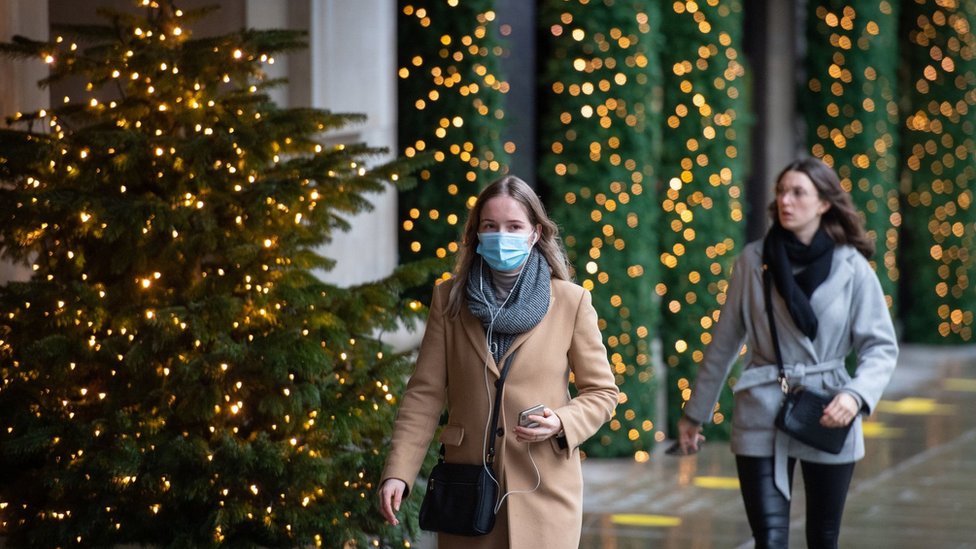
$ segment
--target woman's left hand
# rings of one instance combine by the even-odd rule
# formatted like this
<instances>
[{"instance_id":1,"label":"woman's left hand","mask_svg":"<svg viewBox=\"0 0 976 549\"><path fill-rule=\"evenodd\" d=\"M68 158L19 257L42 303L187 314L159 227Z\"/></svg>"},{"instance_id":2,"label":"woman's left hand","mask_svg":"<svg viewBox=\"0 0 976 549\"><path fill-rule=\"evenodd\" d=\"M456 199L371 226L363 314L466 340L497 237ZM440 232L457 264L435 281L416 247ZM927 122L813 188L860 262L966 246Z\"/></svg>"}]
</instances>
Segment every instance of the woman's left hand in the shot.
<instances>
[{"instance_id":1,"label":"woman's left hand","mask_svg":"<svg viewBox=\"0 0 976 549\"><path fill-rule=\"evenodd\" d=\"M858 404L856 399L848 393L841 390L832 400L828 406L824 409L824 413L820 421L821 425L830 428L836 428L843 427L851 423L858 413Z\"/></svg>"},{"instance_id":2,"label":"woman's left hand","mask_svg":"<svg viewBox=\"0 0 976 549\"><path fill-rule=\"evenodd\" d=\"M531 415L527 417L531 420L539 424L535 427L528 427L519 425L515 427L516 439L520 442L527 443L540 442L557 435L562 429L562 424L560 419L550 408L545 408L542 415Z\"/></svg>"}]
</instances>

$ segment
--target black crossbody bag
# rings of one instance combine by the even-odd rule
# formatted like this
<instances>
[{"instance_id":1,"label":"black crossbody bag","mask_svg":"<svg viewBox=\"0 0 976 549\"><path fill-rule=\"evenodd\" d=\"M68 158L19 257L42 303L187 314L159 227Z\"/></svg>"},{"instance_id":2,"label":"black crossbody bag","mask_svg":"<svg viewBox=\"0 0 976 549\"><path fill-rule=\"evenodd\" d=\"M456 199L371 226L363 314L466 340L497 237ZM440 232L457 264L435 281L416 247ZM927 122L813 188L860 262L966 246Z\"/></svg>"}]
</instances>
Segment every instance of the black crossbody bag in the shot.
<instances>
[{"instance_id":1,"label":"black crossbody bag","mask_svg":"<svg viewBox=\"0 0 976 549\"><path fill-rule=\"evenodd\" d=\"M478 536L488 534L494 526L498 487L492 467L495 455L495 440L501 405L502 389L515 355L514 351L506 360L499 378L495 383L496 393L491 414L491 430L484 464L465 464L449 463L445 461L445 447L441 445L439 461L431 471L419 516L419 526L425 530L467 536Z\"/></svg>"},{"instance_id":2,"label":"black crossbody bag","mask_svg":"<svg viewBox=\"0 0 976 549\"><path fill-rule=\"evenodd\" d=\"M853 422L841 428L830 428L819 424L824 410L834 397L800 386L791 390L787 381L773 314L771 291L772 282L768 270L764 264L763 280L764 284L765 304L779 370L779 381L785 396L783 404L778 413L775 421L776 427L792 437L814 448L833 454L839 454L842 450Z\"/></svg>"}]
</instances>

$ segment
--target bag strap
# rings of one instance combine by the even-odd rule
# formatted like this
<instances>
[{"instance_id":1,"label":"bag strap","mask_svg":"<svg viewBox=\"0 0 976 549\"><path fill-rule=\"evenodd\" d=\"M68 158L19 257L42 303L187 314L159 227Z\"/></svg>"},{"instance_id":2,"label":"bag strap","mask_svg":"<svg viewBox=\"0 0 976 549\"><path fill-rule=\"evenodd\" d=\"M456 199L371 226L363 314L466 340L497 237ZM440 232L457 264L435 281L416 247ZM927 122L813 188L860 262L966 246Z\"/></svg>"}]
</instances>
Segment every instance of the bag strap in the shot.
<instances>
[{"instance_id":1,"label":"bag strap","mask_svg":"<svg viewBox=\"0 0 976 549\"><path fill-rule=\"evenodd\" d=\"M513 361L516 351L513 351L507 358L501 371L499 379L495 381L496 392L494 402L491 413L491 429L489 439L489 443L485 458L485 462L490 465L493 464L495 453L495 443L497 427L500 414L502 391L503 387ZM444 462L446 453L444 444L441 444L439 460Z\"/></svg>"},{"instance_id":2,"label":"bag strap","mask_svg":"<svg viewBox=\"0 0 976 549\"><path fill-rule=\"evenodd\" d=\"M499 379L495 381L496 392L491 417L491 430L489 436L490 440L486 457L486 464L492 464L495 456L495 440L497 436L496 432L500 414L503 387L513 361L516 351L513 351L507 358L501 371Z\"/></svg>"},{"instance_id":3,"label":"bag strap","mask_svg":"<svg viewBox=\"0 0 976 549\"><path fill-rule=\"evenodd\" d=\"M772 287L771 274L768 268L768 264L763 263L763 282L765 302L765 307L768 319L773 344L779 372L778 380L784 393L789 392L789 385L787 381L779 341L776 325L774 318L772 302Z\"/></svg>"}]
</instances>

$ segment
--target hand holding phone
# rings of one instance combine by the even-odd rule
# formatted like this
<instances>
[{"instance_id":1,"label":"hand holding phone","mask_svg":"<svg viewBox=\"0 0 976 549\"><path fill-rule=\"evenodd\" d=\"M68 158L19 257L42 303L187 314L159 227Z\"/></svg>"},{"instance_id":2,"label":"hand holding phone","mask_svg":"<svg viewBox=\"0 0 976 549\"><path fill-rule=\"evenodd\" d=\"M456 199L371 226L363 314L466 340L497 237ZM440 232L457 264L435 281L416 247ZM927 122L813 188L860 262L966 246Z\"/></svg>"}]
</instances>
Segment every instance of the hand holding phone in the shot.
<instances>
[{"instance_id":1,"label":"hand holding phone","mask_svg":"<svg viewBox=\"0 0 976 549\"><path fill-rule=\"evenodd\" d=\"M680 441L676 441L664 451L666 455L677 456L684 456L696 454L700 448L701 443L699 443L698 447L693 448L688 451L684 451L681 446Z\"/></svg>"},{"instance_id":2,"label":"hand holding phone","mask_svg":"<svg viewBox=\"0 0 976 549\"><path fill-rule=\"evenodd\" d=\"M698 452L705 440L705 436L702 433L702 427L700 423L690 419L683 415L678 422L678 434L677 441L664 452L668 455L686 456L694 454Z\"/></svg>"},{"instance_id":3,"label":"hand holding phone","mask_svg":"<svg viewBox=\"0 0 976 549\"><path fill-rule=\"evenodd\" d=\"M529 416L543 416L545 408L544 404L538 404L519 412L518 425L530 428L539 427L538 423L530 419Z\"/></svg>"}]
</instances>

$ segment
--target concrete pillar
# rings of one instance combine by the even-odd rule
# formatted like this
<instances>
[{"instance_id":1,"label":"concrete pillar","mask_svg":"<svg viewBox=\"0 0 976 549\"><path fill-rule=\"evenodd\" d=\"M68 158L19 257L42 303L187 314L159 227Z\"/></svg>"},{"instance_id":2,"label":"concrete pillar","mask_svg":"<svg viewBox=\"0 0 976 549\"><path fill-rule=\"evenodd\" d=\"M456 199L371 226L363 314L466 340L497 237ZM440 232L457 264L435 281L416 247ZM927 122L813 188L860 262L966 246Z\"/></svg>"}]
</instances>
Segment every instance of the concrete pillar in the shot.
<instances>
[{"instance_id":1,"label":"concrete pillar","mask_svg":"<svg viewBox=\"0 0 976 549\"><path fill-rule=\"evenodd\" d=\"M246 28L263 29L279 29L294 28L289 25L289 9L287 0L245 0L245 24ZM289 55L277 55L273 65L266 65L264 71L268 79L286 78L290 80L289 67ZM268 95L275 103L284 108L291 106L289 100L289 91L287 86L280 86L268 90ZM294 2L300 4L303 2Z\"/></svg>"},{"instance_id":2,"label":"concrete pillar","mask_svg":"<svg viewBox=\"0 0 976 549\"><path fill-rule=\"evenodd\" d=\"M364 142L372 146L386 147L393 153L396 149L396 5L395 0L361 0L354 2L339 0L318 0L311 3L310 24L310 62L311 106L339 113L364 113L368 118L364 124L344 128L330 136L337 142ZM366 196L375 206L374 210L351 218L352 229L347 233L337 233L333 242L321 250L323 254L337 260L336 269L320 275L324 279L340 285L351 285L377 279L391 273L397 264L397 222L396 195L392 187L387 193ZM370 161L377 163L393 158L391 154L384 158Z\"/></svg>"},{"instance_id":3,"label":"concrete pillar","mask_svg":"<svg viewBox=\"0 0 976 549\"><path fill-rule=\"evenodd\" d=\"M538 76L537 61L537 27L538 19L536 3L523 0L498 0L496 6L501 37L505 48L505 54L500 60L500 71L509 85L509 91L504 97L506 127L503 132L503 140L515 144L515 150L509 157L510 173L518 176L534 188L537 184L538 160L537 80Z\"/></svg>"},{"instance_id":4,"label":"concrete pillar","mask_svg":"<svg viewBox=\"0 0 976 549\"><path fill-rule=\"evenodd\" d=\"M797 14L803 12L805 3L792 0L753 0L746 2L745 33L745 49L750 62L754 86L753 104L755 121L752 140L752 167L746 190L747 202L749 206L747 218L747 236L750 241L764 236L769 220L765 209L773 197L774 179L780 170L800 154L801 139L796 102L798 51L803 35L803 27L797 22Z\"/></svg>"},{"instance_id":5,"label":"concrete pillar","mask_svg":"<svg viewBox=\"0 0 976 549\"><path fill-rule=\"evenodd\" d=\"M47 75L47 66L40 60L31 60L0 58L0 77L4 83L0 87L0 120L17 112L28 112L50 107L49 91L37 87L37 82ZM14 35L20 35L37 40L44 40L48 38L48 7L46 2L5 1L0 3L0 41L9 42ZM0 259L0 285L12 280L26 280L30 274L30 269Z\"/></svg>"}]
</instances>

